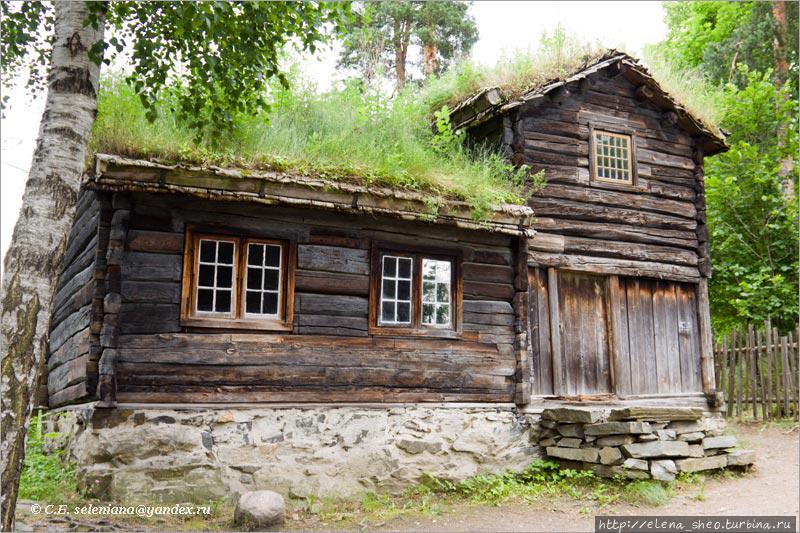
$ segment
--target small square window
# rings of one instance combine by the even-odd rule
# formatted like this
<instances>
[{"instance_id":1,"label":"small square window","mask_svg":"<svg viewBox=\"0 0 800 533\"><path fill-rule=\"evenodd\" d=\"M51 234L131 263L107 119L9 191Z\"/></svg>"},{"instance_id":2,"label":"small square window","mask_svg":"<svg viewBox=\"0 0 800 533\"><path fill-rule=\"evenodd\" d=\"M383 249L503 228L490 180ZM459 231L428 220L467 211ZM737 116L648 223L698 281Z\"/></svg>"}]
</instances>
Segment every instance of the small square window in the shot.
<instances>
[{"instance_id":1,"label":"small square window","mask_svg":"<svg viewBox=\"0 0 800 533\"><path fill-rule=\"evenodd\" d=\"M617 183L632 184L634 171L632 161L632 140L630 135L620 134L599 130L593 130L592 143L593 171L593 178L598 181Z\"/></svg>"}]
</instances>

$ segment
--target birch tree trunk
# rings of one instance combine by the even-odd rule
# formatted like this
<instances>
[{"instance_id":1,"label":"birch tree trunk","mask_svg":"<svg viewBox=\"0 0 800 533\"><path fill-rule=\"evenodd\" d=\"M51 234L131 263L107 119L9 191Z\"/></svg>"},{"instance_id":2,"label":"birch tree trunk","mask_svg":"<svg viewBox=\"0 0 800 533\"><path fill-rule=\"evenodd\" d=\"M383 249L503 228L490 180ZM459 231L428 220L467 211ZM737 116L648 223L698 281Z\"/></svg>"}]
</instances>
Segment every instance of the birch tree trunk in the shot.
<instances>
[{"instance_id":1,"label":"birch tree trunk","mask_svg":"<svg viewBox=\"0 0 800 533\"><path fill-rule=\"evenodd\" d=\"M86 2L62 0L55 2L55 37L48 80L48 91L37 142L24 193L22 206L5 261L5 272L2 284L2 312L0 324L0 351L2 374L0 425L2 440L0 447L1 486L0 509L3 531L12 531L20 471L24 455L27 427L39 378L39 363L46 354L51 303L66 244L66 239L73 217L91 129L96 116L99 67L89 59L88 49L103 38L104 20L100 18L97 30L85 25L89 11Z\"/></svg>"}]
</instances>

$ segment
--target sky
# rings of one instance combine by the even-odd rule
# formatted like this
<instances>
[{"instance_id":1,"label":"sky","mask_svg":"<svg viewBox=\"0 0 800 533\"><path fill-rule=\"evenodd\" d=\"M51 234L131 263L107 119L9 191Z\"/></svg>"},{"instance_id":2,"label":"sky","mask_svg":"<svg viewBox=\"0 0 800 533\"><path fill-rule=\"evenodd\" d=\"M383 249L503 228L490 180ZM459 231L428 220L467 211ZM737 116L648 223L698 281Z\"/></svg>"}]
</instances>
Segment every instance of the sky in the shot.
<instances>
[{"instance_id":1,"label":"sky","mask_svg":"<svg viewBox=\"0 0 800 533\"><path fill-rule=\"evenodd\" d=\"M480 38L472 51L472 57L483 64L492 64L505 53L519 49L535 51L543 31L551 31L560 24L568 33L572 33L585 41L597 41L608 48L621 48L632 54L640 54L646 44L658 42L664 38L667 30L663 20L664 13L661 2L649 1L527 1L475 1L471 9L478 26ZM2 144L0 155L0 250L4 256L9 245L22 200L22 196L43 110L43 96L31 98L18 83L9 93L10 103L4 118L0 119L0 137ZM336 50L327 48L305 62L304 68L324 89L335 76Z\"/></svg>"}]
</instances>

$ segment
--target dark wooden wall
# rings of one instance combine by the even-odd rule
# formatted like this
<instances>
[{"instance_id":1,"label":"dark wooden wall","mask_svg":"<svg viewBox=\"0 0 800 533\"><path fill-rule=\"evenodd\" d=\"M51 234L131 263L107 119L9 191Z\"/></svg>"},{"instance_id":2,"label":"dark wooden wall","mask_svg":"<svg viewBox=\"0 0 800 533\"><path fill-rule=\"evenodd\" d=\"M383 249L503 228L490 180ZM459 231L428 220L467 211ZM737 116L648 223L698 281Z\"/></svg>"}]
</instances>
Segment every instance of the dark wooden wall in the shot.
<instances>
[{"instance_id":1,"label":"dark wooden wall","mask_svg":"<svg viewBox=\"0 0 800 533\"><path fill-rule=\"evenodd\" d=\"M127 198L115 194L113 215L124 233L124 248L119 259L119 312L107 337L113 341L116 400L134 402L397 401L514 401L516 366L514 347L514 241L512 237L385 219L339 215L322 212L199 200L167 195L135 194ZM294 330L289 334L254 333L180 327L180 307L184 230L187 223L245 231L271 238L290 239L297 243ZM370 336L368 331L370 248L372 240L400 245L423 245L446 250L457 250L463 254L463 337L458 339L436 339Z\"/></svg>"},{"instance_id":2,"label":"dark wooden wall","mask_svg":"<svg viewBox=\"0 0 800 533\"><path fill-rule=\"evenodd\" d=\"M101 331L105 288L106 252L109 235L111 206L108 198L104 195L84 190L79 197L73 226L69 236L62 269L56 288L51 319L47 365L47 379L50 407L56 407L80 399L93 397L97 381L97 371L100 352L99 336Z\"/></svg>"}]
</instances>

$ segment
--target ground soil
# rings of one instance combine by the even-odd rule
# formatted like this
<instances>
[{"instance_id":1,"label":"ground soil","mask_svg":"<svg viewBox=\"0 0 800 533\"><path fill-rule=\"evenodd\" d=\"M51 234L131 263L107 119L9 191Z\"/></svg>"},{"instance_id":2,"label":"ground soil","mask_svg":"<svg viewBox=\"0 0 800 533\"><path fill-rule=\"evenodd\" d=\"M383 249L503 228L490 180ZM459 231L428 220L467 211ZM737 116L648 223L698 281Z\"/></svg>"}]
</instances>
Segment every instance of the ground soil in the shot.
<instances>
[{"instance_id":1,"label":"ground soil","mask_svg":"<svg viewBox=\"0 0 800 533\"><path fill-rule=\"evenodd\" d=\"M732 428L738 437L741 447L758 451L757 467L742 475L714 475L681 488L670 502L660 507L636 506L624 502L602 507L592 501L577 500L566 496L534 501L530 503L516 502L494 506L465 503L447 504L438 515L404 515L391 520L382 520L366 515L361 518L357 515L340 522L305 513L293 513L284 528L291 531L326 531L337 530L415 532L444 531L472 532L495 531L594 531L594 515L763 515L798 516L800 509L800 433L797 426L749 424L734 424ZM116 523L89 521L72 530L157 530L204 529L227 530L232 526L227 516L219 516L210 522L186 524L167 522L143 524ZM67 525L37 521L27 513L24 505L19 505L18 516L24 531L65 530Z\"/></svg>"}]
</instances>

